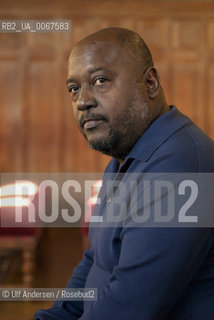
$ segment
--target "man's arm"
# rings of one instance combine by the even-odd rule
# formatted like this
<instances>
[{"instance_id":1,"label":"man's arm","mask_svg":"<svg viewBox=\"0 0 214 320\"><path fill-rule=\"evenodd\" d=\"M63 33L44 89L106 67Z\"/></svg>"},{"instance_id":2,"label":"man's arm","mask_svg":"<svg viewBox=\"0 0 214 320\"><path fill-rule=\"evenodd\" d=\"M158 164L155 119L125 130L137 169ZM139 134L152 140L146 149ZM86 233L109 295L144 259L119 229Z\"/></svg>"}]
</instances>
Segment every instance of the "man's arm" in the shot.
<instances>
[{"instance_id":1,"label":"man's arm","mask_svg":"<svg viewBox=\"0 0 214 320\"><path fill-rule=\"evenodd\" d=\"M130 227L129 220L126 221L120 235L121 246L118 264L114 268L107 284L98 293L98 300L92 303L87 314L85 312L80 318L80 320L116 320L120 319L127 320L133 319L138 320L163 320L173 307L177 301L184 293L186 289L197 273L204 260L207 255L212 243L212 239L213 231L208 228L183 228L179 227L175 228L170 227L164 228L155 225L151 228L147 227ZM161 210L163 215L166 214L166 210L168 201L168 195L163 188L161 196L158 195L152 199L148 198L151 211L149 213L154 212L154 206L161 203ZM142 195L146 188L141 183L137 199L137 207L138 213L145 213L148 204ZM177 206L181 202L176 202Z\"/></svg>"},{"instance_id":2,"label":"man's arm","mask_svg":"<svg viewBox=\"0 0 214 320\"><path fill-rule=\"evenodd\" d=\"M36 312L34 316L34 320L77 320L82 315L83 311L83 301L55 301L52 307L46 310L42 309ZM93 262L93 251L90 249L84 252L84 256L82 260L79 264L74 270L74 272L67 285L67 288L84 288L86 279L89 271Z\"/></svg>"},{"instance_id":3,"label":"man's arm","mask_svg":"<svg viewBox=\"0 0 214 320\"><path fill-rule=\"evenodd\" d=\"M211 244L211 230L203 228L129 228L125 228L121 233L122 243L121 253L118 265L114 268L108 283L98 294L98 300L92 303L88 313L81 316L80 320L116 320L120 319L127 320L133 319L138 320L159 320L163 319L180 297L197 272L205 257Z\"/></svg>"}]
</instances>

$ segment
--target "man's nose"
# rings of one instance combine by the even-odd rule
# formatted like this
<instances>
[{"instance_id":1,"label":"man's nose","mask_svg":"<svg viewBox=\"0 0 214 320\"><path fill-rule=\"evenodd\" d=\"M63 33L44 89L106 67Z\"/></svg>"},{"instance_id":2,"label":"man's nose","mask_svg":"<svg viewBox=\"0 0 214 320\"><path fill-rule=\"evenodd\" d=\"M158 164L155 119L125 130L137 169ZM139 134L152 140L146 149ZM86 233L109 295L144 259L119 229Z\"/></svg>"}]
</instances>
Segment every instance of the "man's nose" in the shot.
<instances>
[{"instance_id":1,"label":"man's nose","mask_svg":"<svg viewBox=\"0 0 214 320\"><path fill-rule=\"evenodd\" d=\"M97 102L94 96L89 88L82 88L79 95L77 102L77 108L80 112L81 111L96 107L97 106Z\"/></svg>"}]
</instances>

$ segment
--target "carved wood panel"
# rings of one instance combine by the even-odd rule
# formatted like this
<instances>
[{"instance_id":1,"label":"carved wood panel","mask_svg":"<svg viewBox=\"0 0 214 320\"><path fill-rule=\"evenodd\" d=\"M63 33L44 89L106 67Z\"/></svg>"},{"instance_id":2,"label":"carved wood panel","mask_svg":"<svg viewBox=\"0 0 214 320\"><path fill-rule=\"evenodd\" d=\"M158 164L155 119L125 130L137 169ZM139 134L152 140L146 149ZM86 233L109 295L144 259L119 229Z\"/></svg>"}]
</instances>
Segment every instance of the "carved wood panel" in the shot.
<instances>
[{"instance_id":1,"label":"carved wood panel","mask_svg":"<svg viewBox=\"0 0 214 320\"><path fill-rule=\"evenodd\" d=\"M43 34L0 34L0 171L102 171L110 158L89 149L75 125L72 112L70 98L67 92L65 84L67 69L67 58L73 44L85 36L102 28L110 26L120 26L135 30L145 39L153 54L155 63L160 75L162 85L169 103L174 104L182 111L188 115L204 130L214 139L213 87L214 79L214 3L207 1L141 1L137 0L129 1L99 1L71 0L53 1L49 7L41 1L33 1L31 6L22 0L18 3L11 0L0 4L2 19L33 19L72 19L72 30L70 34L57 33Z\"/></svg>"}]
</instances>

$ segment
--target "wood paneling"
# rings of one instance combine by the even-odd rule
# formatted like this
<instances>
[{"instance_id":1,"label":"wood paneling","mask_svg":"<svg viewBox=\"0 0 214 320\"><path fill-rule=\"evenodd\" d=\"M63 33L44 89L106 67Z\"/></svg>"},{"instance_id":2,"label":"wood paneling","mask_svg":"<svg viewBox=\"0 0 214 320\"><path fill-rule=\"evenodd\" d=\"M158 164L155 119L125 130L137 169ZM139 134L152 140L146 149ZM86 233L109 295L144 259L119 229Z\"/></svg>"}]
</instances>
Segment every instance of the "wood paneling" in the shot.
<instances>
[{"instance_id":1,"label":"wood paneling","mask_svg":"<svg viewBox=\"0 0 214 320\"><path fill-rule=\"evenodd\" d=\"M0 34L0 171L102 171L110 158L89 149L75 125L73 117L70 98L67 92L65 84L67 69L67 59L73 44L85 36L102 28L110 26L120 26L135 30L145 39L152 52L168 102L175 105L182 111L188 115L203 129L214 138L213 86L214 78L214 2L208 1L164 1L117 0L113 1L83 0L54 0L50 2L38 1L11 0L0 2L1 19L72 19L72 33L28 34Z\"/></svg>"},{"instance_id":2,"label":"wood paneling","mask_svg":"<svg viewBox=\"0 0 214 320\"><path fill-rule=\"evenodd\" d=\"M24 140L23 131L23 120L22 105L23 101L22 92L23 81L22 74L19 63L15 60L8 60L4 61L0 61L0 134L1 168L7 168L9 163L13 163L14 170L19 170L22 166L22 156L23 138Z\"/></svg>"},{"instance_id":3,"label":"wood paneling","mask_svg":"<svg viewBox=\"0 0 214 320\"><path fill-rule=\"evenodd\" d=\"M210 136L214 139L214 130L213 126L214 122L214 106L213 108L214 94L213 86L214 80L214 61L212 61L212 62L207 70L207 74L205 79L206 91L207 102L205 106L205 111L207 115L207 119L208 131L210 132Z\"/></svg>"}]
</instances>

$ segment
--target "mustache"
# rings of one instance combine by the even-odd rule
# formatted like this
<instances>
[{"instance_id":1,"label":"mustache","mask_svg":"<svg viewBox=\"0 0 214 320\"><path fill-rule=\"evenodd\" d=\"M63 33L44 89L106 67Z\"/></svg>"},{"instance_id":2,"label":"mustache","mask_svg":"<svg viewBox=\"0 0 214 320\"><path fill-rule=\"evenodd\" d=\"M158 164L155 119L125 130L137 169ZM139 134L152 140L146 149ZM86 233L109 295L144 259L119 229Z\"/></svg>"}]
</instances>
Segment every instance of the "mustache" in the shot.
<instances>
[{"instance_id":1,"label":"mustache","mask_svg":"<svg viewBox=\"0 0 214 320\"><path fill-rule=\"evenodd\" d=\"M83 127L85 122L89 121L90 120L102 120L107 122L108 121L108 117L103 115L90 113L91 114L82 114L79 119L79 124L82 129Z\"/></svg>"}]
</instances>

